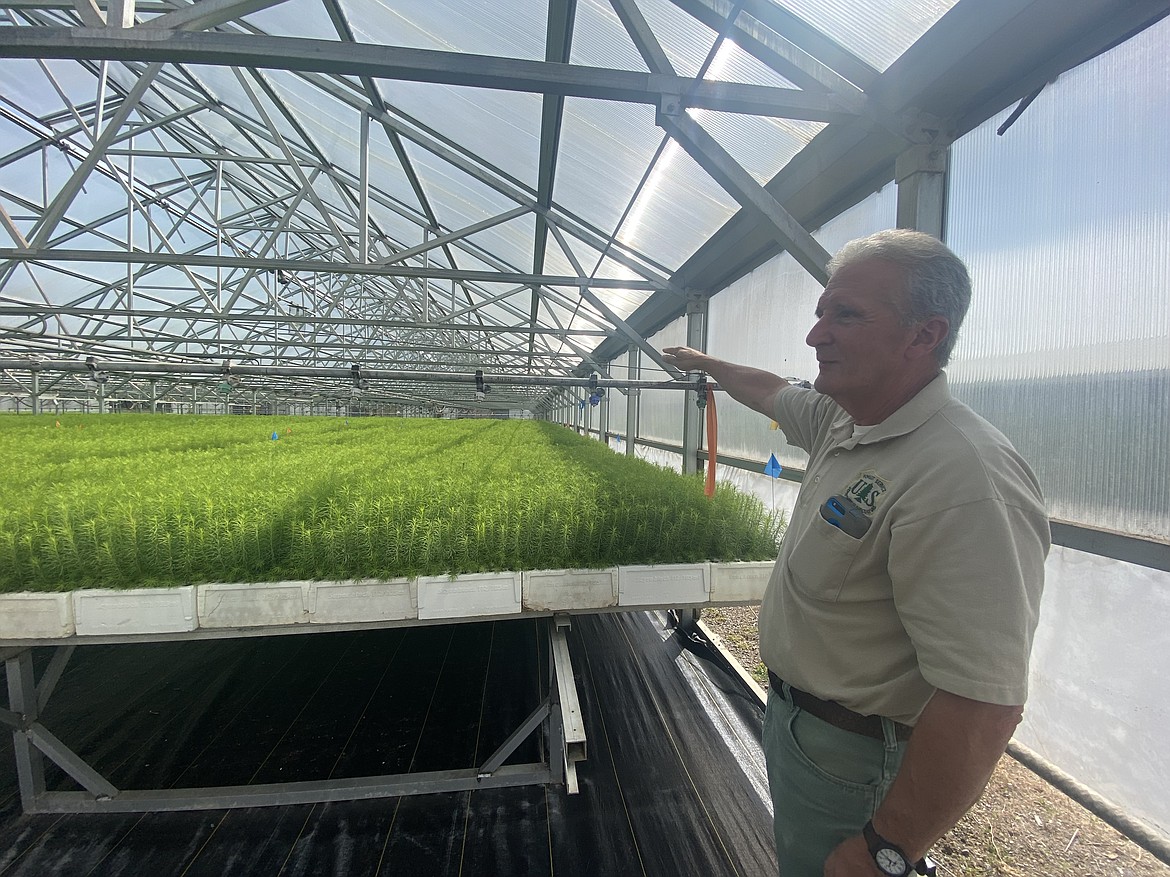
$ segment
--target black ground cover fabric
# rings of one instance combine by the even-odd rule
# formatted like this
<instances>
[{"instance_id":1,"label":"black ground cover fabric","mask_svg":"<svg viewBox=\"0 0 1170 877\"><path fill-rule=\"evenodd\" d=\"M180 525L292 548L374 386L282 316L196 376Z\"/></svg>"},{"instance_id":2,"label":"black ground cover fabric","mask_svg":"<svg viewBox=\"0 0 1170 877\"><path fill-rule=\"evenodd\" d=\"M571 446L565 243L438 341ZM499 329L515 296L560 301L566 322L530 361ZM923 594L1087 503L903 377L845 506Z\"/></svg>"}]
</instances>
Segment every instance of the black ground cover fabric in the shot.
<instances>
[{"instance_id":1,"label":"black ground cover fabric","mask_svg":"<svg viewBox=\"0 0 1170 877\"><path fill-rule=\"evenodd\" d=\"M567 795L562 787L503 789L324 804L176 813L24 816L20 811L10 735L0 740L0 877L267 875L403 875L776 875L759 737L762 718L758 705L686 639L670 630L659 612L574 617L569 639L588 736L588 760L579 765L580 795ZM483 762L539 702L549 674L545 621L528 620L151 644L83 646L76 651L43 716L43 724L120 788L167 788L319 779L470 767ZM537 732L509 760L514 763L543 759L545 744ZM76 789L60 769L46 769L49 788ZM38 672L50 650L37 650Z\"/></svg>"}]
</instances>

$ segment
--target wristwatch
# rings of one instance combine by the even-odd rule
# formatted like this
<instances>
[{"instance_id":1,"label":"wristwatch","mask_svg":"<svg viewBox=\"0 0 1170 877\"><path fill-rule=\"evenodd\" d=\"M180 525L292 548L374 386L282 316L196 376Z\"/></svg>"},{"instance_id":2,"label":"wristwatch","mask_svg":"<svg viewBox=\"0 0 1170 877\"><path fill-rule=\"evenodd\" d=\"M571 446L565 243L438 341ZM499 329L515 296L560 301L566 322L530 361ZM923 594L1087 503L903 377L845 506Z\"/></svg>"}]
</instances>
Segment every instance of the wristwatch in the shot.
<instances>
[{"instance_id":1,"label":"wristwatch","mask_svg":"<svg viewBox=\"0 0 1170 877\"><path fill-rule=\"evenodd\" d=\"M887 840L877 833L871 821L868 821L863 828L862 833L867 845L868 849L881 873L890 877L907 877L916 871L901 848Z\"/></svg>"}]
</instances>

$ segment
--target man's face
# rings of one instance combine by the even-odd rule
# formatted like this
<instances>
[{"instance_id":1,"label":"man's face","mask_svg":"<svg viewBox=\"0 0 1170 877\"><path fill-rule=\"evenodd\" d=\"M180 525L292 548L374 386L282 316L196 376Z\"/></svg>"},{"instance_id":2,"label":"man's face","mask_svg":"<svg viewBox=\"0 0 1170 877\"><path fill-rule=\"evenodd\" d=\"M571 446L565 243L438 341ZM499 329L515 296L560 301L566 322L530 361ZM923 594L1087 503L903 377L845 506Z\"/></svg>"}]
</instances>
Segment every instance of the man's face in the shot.
<instances>
[{"instance_id":1,"label":"man's face","mask_svg":"<svg viewBox=\"0 0 1170 877\"><path fill-rule=\"evenodd\" d=\"M820 371L813 385L860 420L858 413L880 406L881 401L904 386L910 376L906 353L916 333L916 328L903 325L901 316L905 300L905 269L884 260L872 259L848 266L834 273L819 300L816 310L817 321L806 337L806 343L815 349Z\"/></svg>"}]
</instances>

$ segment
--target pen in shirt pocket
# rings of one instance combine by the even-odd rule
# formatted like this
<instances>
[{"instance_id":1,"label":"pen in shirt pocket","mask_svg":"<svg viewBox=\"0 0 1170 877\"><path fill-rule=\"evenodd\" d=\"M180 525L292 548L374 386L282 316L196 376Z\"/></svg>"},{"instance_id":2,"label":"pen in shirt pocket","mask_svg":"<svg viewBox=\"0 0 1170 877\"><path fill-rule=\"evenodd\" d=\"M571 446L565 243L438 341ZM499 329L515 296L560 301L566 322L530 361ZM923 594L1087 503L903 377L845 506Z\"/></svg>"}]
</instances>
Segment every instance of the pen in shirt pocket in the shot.
<instances>
[{"instance_id":1,"label":"pen in shirt pocket","mask_svg":"<svg viewBox=\"0 0 1170 877\"><path fill-rule=\"evenodd\" d=\"M861 539L869 529L871 522L870 518L852 501L844 496L839 494L830 497L820 508L820 516L830 524L840 529L851 537Z\"/></svg>"}]
</instances>

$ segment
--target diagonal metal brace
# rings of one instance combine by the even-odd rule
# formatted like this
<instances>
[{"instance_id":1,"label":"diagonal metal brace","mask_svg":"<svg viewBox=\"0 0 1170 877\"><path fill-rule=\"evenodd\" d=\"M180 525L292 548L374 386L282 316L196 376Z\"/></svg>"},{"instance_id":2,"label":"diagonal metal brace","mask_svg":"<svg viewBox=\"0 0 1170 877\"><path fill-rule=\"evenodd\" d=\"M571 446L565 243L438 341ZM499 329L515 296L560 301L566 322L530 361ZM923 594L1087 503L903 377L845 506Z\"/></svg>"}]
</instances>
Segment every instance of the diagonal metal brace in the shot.
<instances>
[{"instance_id":1,"label":"diagonal metal brace","mask_svg":"<svg viewBox=\"0 0 1170 877\"><path fill-rule=\"evenodd\" d=\"M503 763L519 746L550 714L550 700L547 696L542 702L525 720L483 764L478 771L479 776L491 776Z\"/></svg>"},{"instance_id":2,"label":"diagonal metal brace","mask_svg":"<svg viewBox=\"0 0 1170 877\"><path fill-rule=\"evenodd\" d=\"M118 793L118 789L96 771L37 721L29 726L27 733L33 745L48 757L88 791L99 799L114 798Z\"/></svg>"},{"instance_id":3,"label":"diagonal metal brace","mask_svg":"<svg viewBox=\"0 0 1170 877\"><path fill-rule=\"evenodd\" d=\"M37 701L38 709L43 711L57 684L69 660L76 648L73 644L66 646L59 646L55 651L37 686Z\"/></svg>"}]
</instances>

